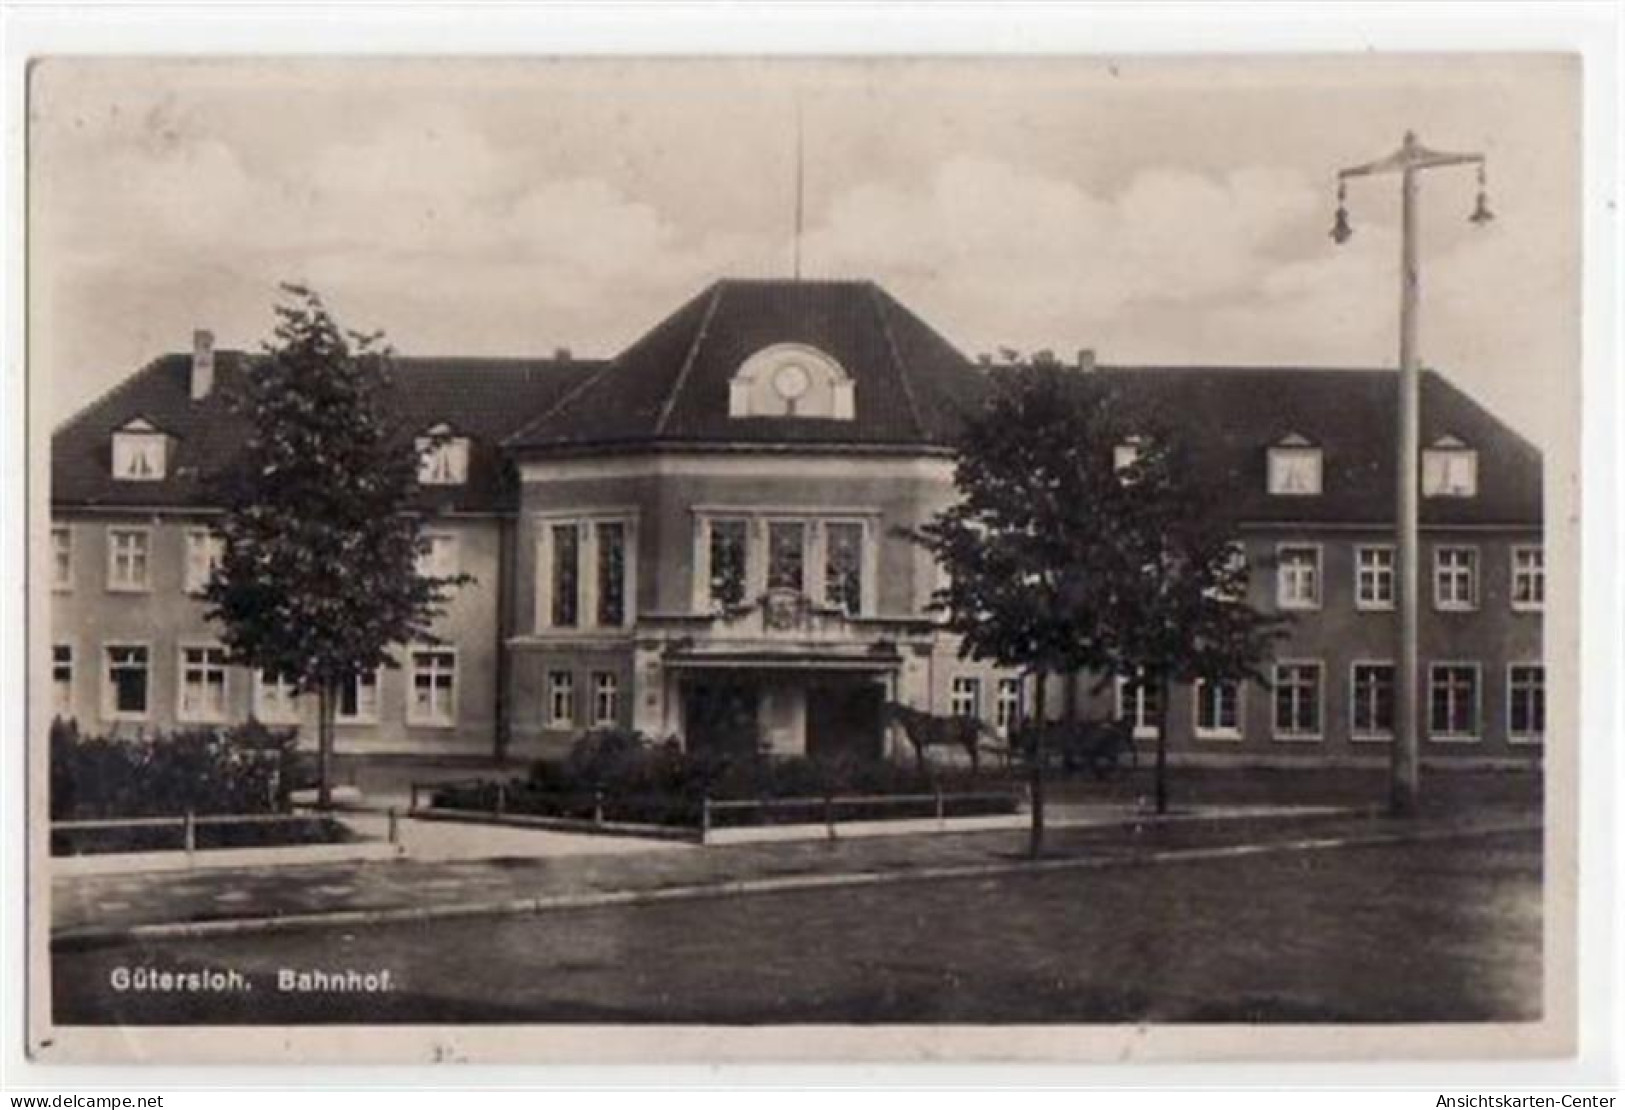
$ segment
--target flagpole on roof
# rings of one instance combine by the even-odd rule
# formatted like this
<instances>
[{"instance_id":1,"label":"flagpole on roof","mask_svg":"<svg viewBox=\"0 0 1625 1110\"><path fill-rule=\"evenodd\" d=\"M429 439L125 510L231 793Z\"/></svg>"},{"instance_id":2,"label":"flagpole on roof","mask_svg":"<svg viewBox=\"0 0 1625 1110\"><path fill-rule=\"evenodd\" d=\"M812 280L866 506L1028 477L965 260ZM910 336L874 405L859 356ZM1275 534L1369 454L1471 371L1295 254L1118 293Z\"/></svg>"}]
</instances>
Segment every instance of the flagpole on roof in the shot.
<instances>
[{"instance_id":1,"label":"flagpole on roof","mask_svg":"<svg viewBox=\"0 0 1625 1110\"><path fill-rule=\"evenodd\" d=\"M798 91L795 108L796 134L795 167L794 216L793 251L793 278L798 282L801 278L801 258L804 198L804 162L803 117L801 96Z\"/></svg>"}]
</instances>

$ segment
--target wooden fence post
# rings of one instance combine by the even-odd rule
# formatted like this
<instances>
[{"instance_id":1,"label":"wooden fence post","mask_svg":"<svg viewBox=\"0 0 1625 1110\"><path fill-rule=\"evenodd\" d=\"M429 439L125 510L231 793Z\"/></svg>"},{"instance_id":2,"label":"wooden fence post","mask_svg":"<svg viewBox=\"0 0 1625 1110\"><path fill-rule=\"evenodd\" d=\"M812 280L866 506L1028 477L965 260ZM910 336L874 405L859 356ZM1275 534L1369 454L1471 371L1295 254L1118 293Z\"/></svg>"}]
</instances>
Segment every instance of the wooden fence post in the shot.
<instances>
[{"instance_id":1,"label":"wooden fence post","mask_svg":"<svg viewBox=\"0 0 1625 1110\"><path fill-rule=\"evenodd\" d=\"M700 820L700 842L703 844L708 840L712 824L711 801L708 793L702 796Z\"/></svg>"},{"instance_id":2,"label":"wooden fence post","mask_svg":"<svg viewBox=\"0 0 1625 1110\"><path fill-rule=\"evenodd\" d=\"M834 815L833 797L827 793L824 798L824 818L827 828L828 838L833 841L837 838Z\"/></svg>"},{"instance_id":3,"label":"wooden fence post","mask_svg":"<svg viewBox=\"0 0 1625 1110\"><path fill-rule=\"evenodd\" d=\"M593 820L595 825L602 825L604 822L603 792L601 788L595 788L594 795L594 811Z\"/></svg>"},{"instance_id":4,"label":"wooden fence post","mask_svg":"<svg viewBox=\"0 0 1625 1110\"><path fill-rule=\"evenodd\" d=\"M498 783L496 787L495 806L495 815L499 817L503 816L506 811L506 784L502 783Z\"/></svg>"},{"instance_id":5,"label":"wooden fence post","mask_svg":"<svg viewBox=\"0 0 1625 1110\"><path fill-rule=\"evenodd\" d=\"M400 843L400 816L397 808L392 806L388 810L388 844L398 847Z\"/></svg>"},{"instance_id":6,"label":"wooden fence post","mask_svg":"<svg viewBox=\"0 0 1625 1110\"><path fill-rule=\"evenodd\" d=\"M195 814L190 810L186 810L183 819L183 836L184 850L189 860L193 855L196 849L196 829Z\"/></svg>"},{"instance_id":7,"label":"wooden fence post","mask_svg":"<svg viewBox=\"0 0 1625 1110\"><path fill-rule=\"evenodd\" d=\"M934 785L935 795L935 805L937 821L940 829L945 826L945 809L944 796L940 783Z\"/></svg>"},{"instance_id":8,"label":"wooden fence post","mask_svg":"<svg viewBox=\"0 0 1625 1110\"><path fill-rule=\"evenodd\" d=\"M408 812L415 815L419 809L419 784L415 781L410 783L410 799Z\"/></svg>"}]
</instances>

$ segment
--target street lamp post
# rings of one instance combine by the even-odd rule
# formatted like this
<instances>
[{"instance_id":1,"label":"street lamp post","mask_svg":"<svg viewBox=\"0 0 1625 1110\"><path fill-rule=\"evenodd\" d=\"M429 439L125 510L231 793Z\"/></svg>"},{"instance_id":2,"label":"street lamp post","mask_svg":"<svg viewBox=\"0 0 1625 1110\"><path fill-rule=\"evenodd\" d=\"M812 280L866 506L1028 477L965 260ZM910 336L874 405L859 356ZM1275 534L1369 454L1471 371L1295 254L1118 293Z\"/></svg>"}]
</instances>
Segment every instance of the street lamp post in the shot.
<instances>
[{"instance_id":1,"label":"street lamp post","mask_svg":"<svg viewBox=\"0 0 1625 1110\"><path fill-rule=\"evenodd\" d=\"M1353 235L1346 207L1346 183L1350 178L1397 173L1401 178L1401 283L1399 337L1399 424L1397 442L1396 553L1398 565L1397 592L1399 647L1395 681L1394 741L1392 750L1390 807L1400 816L1415 811L1419 790L1419 581L1420 399L1417 336L1419 289L1418 236L1418 176L1422 170L1448 166L1477 165L1479 193L1469 221L1481 226L1492 219L1485 195L1485 159L1482 154L1438 152L1422 146L1411 131L1406 133L1399 150L1383 159L1338 171L1338 206L1331 236L1340 246Z\"/></svg>"}]
</instances>

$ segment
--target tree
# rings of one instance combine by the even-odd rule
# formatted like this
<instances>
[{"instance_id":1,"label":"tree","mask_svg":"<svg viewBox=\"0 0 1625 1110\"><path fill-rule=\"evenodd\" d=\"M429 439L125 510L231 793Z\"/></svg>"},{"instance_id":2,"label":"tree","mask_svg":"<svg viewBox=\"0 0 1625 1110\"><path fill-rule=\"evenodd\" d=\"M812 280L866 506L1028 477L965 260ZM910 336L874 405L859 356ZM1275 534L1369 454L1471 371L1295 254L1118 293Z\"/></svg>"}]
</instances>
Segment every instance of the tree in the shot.
<instances>
[{"instance_id":1,"label":"tree","mask_svg":"<svg viewBox=\"0 0 1625 1110\"><path fill-rule=\"evenodd\" d=\"M1271 619L1249 608L1244 597L1245 570L1234 563L1233 528L1221 511L1225 502L1205 489L1170 435L1127 412L1099 384L1044 357L992 371L991 400L961 430L955 476L960 499L913 534L946 570L947 583L933 598L948 627L960 636L960 655L1017 669L1036 680L1035 714L1043 725L1045 680L1051 675L1090 671L1107 675L1147 673L1165 683L1195 675L1217 679L1250 672L1269 643ZM1033 855L1042 852L1044 824L1044 728L1032 728ZM1165 806L1165 756L1159 740L1158 795ZM1133 443L1135 458L1120 468L1116 448Z\"/></svg>"},{"instance_id":2,"label":"tree","mask_svg":"<svg viewBox=\"0 0 1625 1110\"><path fill-rule=\"evenodd\" d=\"M435 577L419 574L420 521L411 511L420 457L414 437L392 424L387 405L390 353L382 337L341 330L316 293L298 285L283 285L273 340L246 367L232 394L232 405L248 424L248 435L234 463L221 476L223 562L204 594L232 661L282 678L318 699L319 806L330 808L334 720L341 691L360 675L397 664L391 656L392 645L436 641L431 629L450 589L469 580L467 576Z\"/></svg>"}]
</instances>

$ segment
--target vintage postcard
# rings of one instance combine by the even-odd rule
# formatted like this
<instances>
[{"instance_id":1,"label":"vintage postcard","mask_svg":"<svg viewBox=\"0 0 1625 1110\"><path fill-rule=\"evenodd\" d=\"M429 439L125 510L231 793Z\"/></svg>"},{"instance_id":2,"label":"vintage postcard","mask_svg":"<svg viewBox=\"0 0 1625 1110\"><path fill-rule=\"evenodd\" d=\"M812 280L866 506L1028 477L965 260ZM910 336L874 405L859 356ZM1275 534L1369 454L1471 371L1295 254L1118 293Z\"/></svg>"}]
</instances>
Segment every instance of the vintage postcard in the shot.
<instances>
[{"instance_id":1,"label":"vintage postcard","mask_svg":"<svg viewBox=\"0 0 1625 1110\"><path fill-rule=\"evenodd\" d=\"M1581 63L1568 54L977 57L973 58L38 57L28 70L30 1053L43 1062L1162 1061L1565 1057L1576 1042Z\"/></svg>"}]
</instances>

